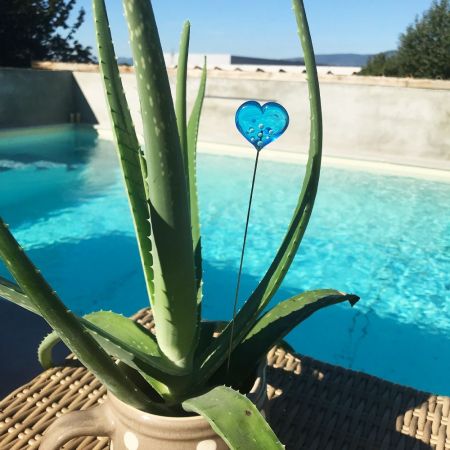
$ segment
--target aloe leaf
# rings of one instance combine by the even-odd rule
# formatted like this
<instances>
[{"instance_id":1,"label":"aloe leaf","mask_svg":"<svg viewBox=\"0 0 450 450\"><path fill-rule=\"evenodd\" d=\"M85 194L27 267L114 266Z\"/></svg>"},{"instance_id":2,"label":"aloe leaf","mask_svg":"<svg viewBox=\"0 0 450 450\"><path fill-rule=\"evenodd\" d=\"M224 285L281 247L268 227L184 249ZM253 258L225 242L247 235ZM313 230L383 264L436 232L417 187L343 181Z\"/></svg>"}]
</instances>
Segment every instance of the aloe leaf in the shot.
<instances>
[{"instance_id":1,"label":"aloe leaf","mask_svg":"<svg viewBox=\"0 0 450 450\"><path fill-rule=\"evenodd\" d=\"M150 236L151 230L148 197L148 191L145 179L146 173L146 166L136 134L122 84L116 59L104 0L93 0L93 8L97 40L99 65L102 76L106 99L108 105L120 163L127 193L137 239L144 275L149 297L151 299L154 293L153 276L153 265Z\"/></svg>"},{"instance_id":2,"label":"aloe leaf","mask_svg":"<svg viewBox=\"0 0 450 450\"><path fill-rule=\"evenodd\" d=\"M319 86L313 48L306 16L302 0L292 0L293 8L298 26L298 32L303 50L307 76L310 105L310 144L306 172L298 202L286 234L276 255L268 270L255 290L235 317L234 332L232 344L232 349L243 339L255 322L259 314L265 307L278 289L292 262L303 237L311 215L319 180L322 151L322 119ZM226 358L232 328L230 324L204 355L200 365L201 376L197 379L206 378L219 368Z\"/></svg>"},{"instance_id":3,"label":"aloe leaf","mask_svg":"<svg viewBox=\"0 0 450 450\"><path fill-rule=\"evenodd\" d=\"M222 321L213 321L203 320L200 324L199 339L197 347L197 352L200 352L204 350L209 346L213 339L216 339L218 334L225 328L228 322Z\"/></svg>"},{"instance_id":4,"label":"aloe leaf","mask_svg":"<svg viewBox=\"0 0 450 450\"><path fill-rule=\"evenodd\" d=\"M273 450L286 448L280 442L266 421L255 406L248 398L228 387L224 386L217 386L205 394L183 401L182 406L186 411L200 414L207 420L213 429L225 442L232 450Z\"/></svg>"},{"instance_id":5,"label":"aloe leaf","mask_svg":"<svg viewBox=\"0 0 450 450\"><path fill-rule=\"evenodd\" d=\"M178 59L177 72L176 93L175 108L178 131L185 169L186 179L188 179L187 148L187 129L186 106L186 92L187 72L188 54L190 31L190 25L189 21L185 21L182 32L179 50L179 55Z\"/></svg>"},{"instance_id":6,"label":"aloe leaf","mask_svg":"<svg viewBox=\"0 0 450 450\"><path fill-rule=\"evenodd\" d=\"M111 311L97 311L84 316L83 324L87 327L90 327L89 323L93 325L97 328L89 328L102 333L107 333L119 342L124 342L134 351L139 355L148 355L161 357L161 353L157 345L155 336L147 329L135 321L120 314L115 313Z\"/></svg>"},{"instance_id":7,"label":"aloe leaf","mask_svg":"<svg viewBox=\"0 0 450 450\"><path fill-rule=\"evenodd\" d=\"M57 333L53 331L45 336L38 347L38 358L39 362L44 370L46 370L55 366L52 356L52 352L55 345L62 341L61 340Z\"/></svg>"},{"instance_id":8,"label":"aloe leaf","mask_svg":"<svg viewBox=\"0 0 450 450\"><path fill-rule=\"evenodd\" d=\"M22 290L19 286L0 276L0 298L2 298L16 304L29 311L36 314L40 315L39 311L34 306L30 299L24 294Z\"/></svg>"},{"instance_id":9,"label":"aloe leaf","mask_svg":"<svg viewBox=\"0 0 450 450\"><path fill-rule=\"evenodd\" d=\"M107 342L109 354L131 365L132 362L139 367L146 367L149 372L157 373L158 371L173 375L182 375L184 371L172 363L162 354L152 333L136 322L119 314L114 313L110 311L99 311L86 315L82 322L83 324L94 336L102 346Z\"/></svg>"},{"instance_id":10,"label":"aloe leaf","mask_svg":"<svg viewBox=\"0 0 450 450\"><path fill-rule=\"evenodd\" d=\"M19 286L0 276L0 297L13 303L31 312L40 316L39 312L33 305L29 298L23 292ZM54 346L61 341L57 333L53 331L50 333L43 339L38 348L38 359L43 369L48 369L54 366L54 363L52 357L52 351Z\"/></svg>"},{"instance_id":11,"label":"aloe leaf","mask_svg":"<svg viewBox=\"0 0 450 450\"><path fill-rule=\"evenodd\" d=\"M169 365L164 365L164 361L161 362L161 358L156 359L142 354L126 342L111 334L107 331L98 326L99 322L95 316L104 311L89 314L80 319L83 324L103 350L126 366L138 372L143 379L160 395L160 397L172 402L176 394L175 388L181 385L181 393L185 389L184 380L179 374L179 369ZM43 339L38 348L38 358L41 365L45 370L55 366L52 356L52 352L55 345L61 341L61 340L56 332L52 332ZM169 381L174 387L169 386L165 381ZM97 326L89 321L97 322Z\"/></svg>"},{"instance_id":12,"label":"aloe leaf","mask_svg":"<svg viewBox=\"0 0 450 450\"><path fill-rule=\"evenodd\" d=\"M97 342L109 355L121 360L135 367L145 368L148 372L154 374L157 378L162 378L164 373L176 376L183 375L183 371L166 359L160 350L153 334L144 327L130 319L110 311L96 311L78 319ZM0 297L10 301L38 315L42 316L41 312L34 306L32 302L20 287L0 277ZM44 368L52 367L53 363L51 356L52 349L58 342L58 334L54 332L47 336L41 343L38 350L38 356Z\"/></svg>"},{"instance_id":13,"label":"aloe leaf","mask_svg":"<svg viewBox=\"0 0 450 450\"><path fill-rule=\"evenodd\" d=\"M127 374L127 376L145 392L152 401L152 410L148 411L148 412L162 416L178 416L182 411L181 404L174 405L170 405L163 401L161 394L155 389L153 385L140 374L139 371L120 361L117 361L118 367Z\"/></svg>"},{"instance_id":14,"label":"aloe leaf","mask_svg":"<svg viewBox=\"0 0 450 450\"><path fill-rule=\"evenodd\" d=\"M97 332L92 330L90 332L101 347L111 356L127 365L140 373L149 384L163 397L170 394L170 389L161 379L169 376L166 371L157 370L153 360L151 365L146 358L141 358L140 355L135 352L122 343L118 344L116 340L112 339L111 335L99 329Z\"/></svg>"},{"instance_id":15,"label":"aloe leaf","mask_svg":"<svg viewBox=\"0 0 450 450\"><path fill-rule=\"evenodd\" d=\"M189 192L190 208L192 231L192 236L194 252L197 289L197 299L200 306L202 298L202 281L203 277L202 268L202 256L198 196L196 173L197 145L198 133L202 108L205 95L207 72L207 62L205 57L200 83L197 95L189 120L187 130L187 144Z\"/></svg>"},{"instance_id":16,"label":"aloe leaf","mask_svg":"<svg viewBox=\"0 0 450 450\"><path fill-rule=\"evenodd\" d=\"M140 390L116 365L107 354L84 328L75 315L68 310L25 253L2 220L0 218L0 257L4 262L7 268L18 283L32 304L33 308L38 312L57 333L63 341L77 356L80 361L112 392L119 398L139 409L145 410L149 405L148 399Z\"/></svg>"},{"instance_id":17,"label":"aloe leaf","mask_svg":"<svg viewBox=\"0 0 450 450\"><path fill-rule=\"evenodd\" d=\"M170 388L161 380L166 379L171 379L170 374L178 373L173 367L161 365L160 359L146 356L132 348L124 341L119 339L100 327L96 315L104 311L86 315L80 321L86 328L103 350L108 354L139 373L152 387L162 398L172 398L172 393ZM38 358L41 365L45 370L55 366L52 356L52 352L55 345L62 340L56 332L52 332L43 339L38 348ZM92 324L88 319L93 320L97 325ZM135 343L139 342L133 339Z\"/></svg>"},{"instance_id":18,"label":"aloe leaf","mask_svg":"<svg viewBox=\"0 0 450 450\"><path fill-rule=\"evenodd\" d=\"M248 363L248 361L254 361L255 363L267 354L270 349L277 342L284 338L292 329L314 313L322 308L347 301L353 306L359 300L358 296L351 294L346 294L336 290L330 289L322 289L320 290L308 291L281 302L266 313L257 321L245 338L236 348L233 353L230 366L233 373L244 379L248 376L253 368Z\"/></svg>"},{"instance_id":19,"label":"aloe leaf","mask_svg":"<svg viewBox=\"0 0 450 450\"><path fill-rule=\"evenodd\" d=\"M191 368L197 336L198 323L193 245L192 241L188 192L181 146L178 134L175 112L162 50L151 4L148 0L123 0L129 31L142 114L145 144L144 152L148 171L148 184L150 200L150 216L152 227L152 242L154 266L154 287L153 310L159 345L164 354L177 366Z\"/></svg>"}]
</instances>

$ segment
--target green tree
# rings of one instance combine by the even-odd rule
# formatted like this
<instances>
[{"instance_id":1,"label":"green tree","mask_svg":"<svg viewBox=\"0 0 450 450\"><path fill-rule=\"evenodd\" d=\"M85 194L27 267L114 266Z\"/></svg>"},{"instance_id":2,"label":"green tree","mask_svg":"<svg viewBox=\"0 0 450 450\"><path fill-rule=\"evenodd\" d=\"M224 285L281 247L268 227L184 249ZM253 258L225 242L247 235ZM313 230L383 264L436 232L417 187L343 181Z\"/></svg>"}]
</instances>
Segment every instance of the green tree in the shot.
<instances>
[{"instance_id":1,"label":"green tree","mask_svg":"<svg viewBox=\"0 0 450 450\"><path fill-rule=\"evenodd\" d=\"M366 65L359 73L361 75L384 76L399 76L398 59L395 52L385 52L374 55L370 58Z\"/></svg>"},{"instance_id":2,"label":"green tree","mask_svg":"<svg viewBox=\"0 0 450 450\"><path fill-rule=\"evenodd\" d=\"M373 56L362 70L360 75L411 76L421 78L450 79L450 0L434 0L430 8L408 28L400 37L398 50L392 54L384 53Z\"/></svg>"},{"instance_id":3,"label":"green tree","mask_svg":"<svg viewBox=\"0 0 450 450\"><path fill-rule=\"evenodd\" d=\"M71 24L70 17L77 0L0 0L0 66L21 67L30 67L33 60L89 62L93 61L91 48L83 46L74 36L84 21L85 13L83 8L79 9L75 20Z\"/></svg>"},{"instance_id":4,"label":"green tree","mask_svg":"<svg viewBox=\"0 0 450 450\"><path fill-rule=\"evenodd\" d=\"M405 76L411 76L423 78L442 78L446 79L450 78L450 0L445 0L435 1L429 10L425 12L423 16L420 20L416 18L415 23L409 26L404 34L401 35L399 48L397 54L401 74Z\"/></svg>"}]
</instances>

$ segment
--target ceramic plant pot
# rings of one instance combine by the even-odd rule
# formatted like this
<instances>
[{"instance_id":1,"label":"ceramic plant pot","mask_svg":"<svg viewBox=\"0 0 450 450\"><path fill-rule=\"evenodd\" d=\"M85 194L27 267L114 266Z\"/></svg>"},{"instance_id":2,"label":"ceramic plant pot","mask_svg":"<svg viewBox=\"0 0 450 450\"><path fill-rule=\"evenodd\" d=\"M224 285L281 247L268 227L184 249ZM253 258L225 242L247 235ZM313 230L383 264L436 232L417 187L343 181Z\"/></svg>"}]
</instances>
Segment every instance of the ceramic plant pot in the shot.
<instances>
[{"instance_id":1,"label":"ceramic plant pot","mask_svg":"<svg viewBox=\"0 0 450 450\"><path fill-rule=\"evenodd\" d=\"M40 450L58 450L71 439L83 436L108 436L111 440L111 449L117 450L225 450L229 447L212 429L207 421L202 416L180 417L165 417L143 412L129 406L108 392L107 399L101 405L84 411L71 412L63 415L52 424L45 433L41 442ZM248 395L262 413L267 416L268 401L265 374L266 365L260 366L254 385Z\"/></svg>"}]
</instances>

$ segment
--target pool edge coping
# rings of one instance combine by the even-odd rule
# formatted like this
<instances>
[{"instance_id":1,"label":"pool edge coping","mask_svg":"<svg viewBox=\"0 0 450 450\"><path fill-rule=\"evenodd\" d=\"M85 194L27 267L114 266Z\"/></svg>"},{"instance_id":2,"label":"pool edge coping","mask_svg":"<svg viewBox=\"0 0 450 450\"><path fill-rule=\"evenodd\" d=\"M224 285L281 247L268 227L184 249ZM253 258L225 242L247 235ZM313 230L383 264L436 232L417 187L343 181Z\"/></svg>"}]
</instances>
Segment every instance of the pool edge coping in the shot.
<instances>
[{"instance_id":1,"label":"pool edge coping","mask_svg":"<svg viewBox=\"0 0 450 450\"><path fill-rule=\"evenodd\" d=\"M429 167L420 166L420 161L414 160L397 160L389 161L365 158L354 158L350 156L343 156L329 155L325 153L322 158L324 166L356 171L363 171L380 174L425 179L440 182L450 183L450 169L433 167L433 163L438 165L439 161L434 160L424 161L430 163ZM0 130L0 136L12 137L12 136L44 132L50 129L60 130L64 129L72 129L78 126L94 129L98 134L99 138L110 141L114 141L112 130L97 125L69 124L58 124L50 126L39 126L31 128L20 128ZM254 152L250 146L227 144L205 141L198 141L198 153L244 158L254 158ZM308 154L283 150L275 147L264 151L264 159L283 163L306 164ZM143 136L138 136L141 141Z\"/></svg>"},{"instance_id":2,"label":"pool edge coping","mask_svg":"<svg viewBox=\"0 0 450 450\"><path fill-rule=\"evenodd\" d=\"M388 175L418 178L450 183L450 171L448 170L430 167L423 167L405 162L401 161L397 162L393 162L337 156L332 156L324 154L322 159L325 166L340 168L350 170L360 170ZM198 141L198 152L201 153L219 156L227 156L245 158L254 158L254 153L251 147L228 144L222 144L204 141ZM307 154L281 150L277 149L273 149L264 151L264 159L273 161L287 163L305 164L307 160ZM111 130L95 126L100 138L107 140L114 140L113 135Z\"/></svg>"}]
</instances>

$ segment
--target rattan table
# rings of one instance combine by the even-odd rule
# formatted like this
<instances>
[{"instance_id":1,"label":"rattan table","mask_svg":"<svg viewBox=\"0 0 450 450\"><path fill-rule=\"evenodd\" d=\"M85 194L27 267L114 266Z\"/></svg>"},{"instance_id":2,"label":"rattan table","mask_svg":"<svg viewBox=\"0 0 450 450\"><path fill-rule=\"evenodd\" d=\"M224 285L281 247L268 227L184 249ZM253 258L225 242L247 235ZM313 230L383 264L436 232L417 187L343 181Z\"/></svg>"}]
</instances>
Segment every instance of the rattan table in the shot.
<instances>
[{"instance_id":1,"label":"rattan table","mask_svg":"<svg viewBox=\"0 0 450 450\"><path fill-rule=\"evenodd\" d=\"M271 400L270 421L273 428L287 449L326 450L356 450L409 449L418 450L434 448L441 450L450 449L450 398L432 395L401 386L364 374L323 363L308 357L290 354L281 348L273 348L268 355L268 393ZM50 368L0 401L0 450L37 449L42 435L50 424L60 415L73 410L85 409L103 401L105 393L103 386L82 367L72 366ZM64 449L109 449L108 439L87 437L72 440ZM146 308L133 317L148 328L152 326L151 312Z\"/></svg>"}]
</instances>

